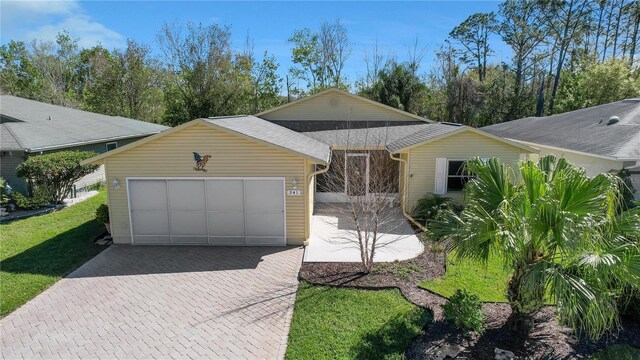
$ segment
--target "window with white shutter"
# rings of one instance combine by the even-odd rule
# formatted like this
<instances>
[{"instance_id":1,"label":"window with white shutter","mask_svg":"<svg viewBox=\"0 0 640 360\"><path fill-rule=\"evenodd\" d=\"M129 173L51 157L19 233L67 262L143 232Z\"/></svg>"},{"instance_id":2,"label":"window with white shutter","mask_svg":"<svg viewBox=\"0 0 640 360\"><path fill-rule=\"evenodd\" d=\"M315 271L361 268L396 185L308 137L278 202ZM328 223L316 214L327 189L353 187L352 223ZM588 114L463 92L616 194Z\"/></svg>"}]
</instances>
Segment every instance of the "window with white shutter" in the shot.
<instances>
[{"instance_id":1,"label":"window with white shutter","mask_svg":"<svg viewBox=\"0 0 640 360\"><path fill-rule=\"evenodd\" d=\"M447 158L436 158L435 175L435 183L434 194L445 194L446 190L447 170Z\"/></svg>"}]
</instances>

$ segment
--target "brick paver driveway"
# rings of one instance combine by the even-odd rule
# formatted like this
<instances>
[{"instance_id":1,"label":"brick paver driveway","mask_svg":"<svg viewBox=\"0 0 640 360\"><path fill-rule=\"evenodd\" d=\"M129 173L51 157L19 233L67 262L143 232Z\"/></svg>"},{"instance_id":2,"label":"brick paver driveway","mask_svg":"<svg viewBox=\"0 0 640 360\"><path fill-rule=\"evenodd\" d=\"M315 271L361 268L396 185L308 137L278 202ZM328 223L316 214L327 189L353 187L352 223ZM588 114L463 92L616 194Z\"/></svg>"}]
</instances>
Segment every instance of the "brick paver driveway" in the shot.
<instances>
[{"instance_id":1,"label":"brick paver driveway","mask_svg":"<svg viewBox=\"0 0 640 360\"><path fill-rule=\"evenodd\" d=\"M302 256L302 248L147 247L112 246L43 293L1 320L1 354L3 358L229 358L270 359L283 357L297 288L297 276Z\"/></svg>"}]
</instances>

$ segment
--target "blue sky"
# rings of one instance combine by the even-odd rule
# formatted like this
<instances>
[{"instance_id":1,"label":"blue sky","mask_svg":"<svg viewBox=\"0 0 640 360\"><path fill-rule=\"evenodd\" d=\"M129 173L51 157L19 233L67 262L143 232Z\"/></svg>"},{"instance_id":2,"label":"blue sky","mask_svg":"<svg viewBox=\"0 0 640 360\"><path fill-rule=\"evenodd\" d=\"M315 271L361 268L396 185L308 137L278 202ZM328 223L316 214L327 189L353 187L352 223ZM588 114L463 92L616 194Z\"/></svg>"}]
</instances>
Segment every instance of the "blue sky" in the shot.
<instances>
[{"instance_id":1,"label":"blue sky","mask_svg":"<svg viewBox=\"0 0 640 360\"><path fill-rule=\"evenodd\" d=\"M232 26L234 47L242 48L247 34L253 39L255 54L260 55L266 50L275 56L280 65L282 75L292 65L290 53L291 47L286 41L295 29L306 27L317 30L324 20L332 21L339 18L347 28L353 49L345 70L350 81L354 81L364 74L363 53L372 47L377 40L380 48L386 53L394 54L401 61L407 58L407 50L417 38L426 51L422 69L428 70L434 59L434 52L447 37L451 29L473 13L496 11L499 5L498 1L449 1L405 2L208 2L202 1L184 2L162 1L83 1L48 2L26 1L15 2L3 0L0 4L1 19L0 40L3 44L13 39L29 41L34 38L51 40L59 30L66 29L86 47L99 43L108 48L122 47L128 37L157 48L156 35L164 22L184 22L189 21ZM499 39L494 39L495 61L508 60L509 50Z\"/></svg>"}]
</instances>

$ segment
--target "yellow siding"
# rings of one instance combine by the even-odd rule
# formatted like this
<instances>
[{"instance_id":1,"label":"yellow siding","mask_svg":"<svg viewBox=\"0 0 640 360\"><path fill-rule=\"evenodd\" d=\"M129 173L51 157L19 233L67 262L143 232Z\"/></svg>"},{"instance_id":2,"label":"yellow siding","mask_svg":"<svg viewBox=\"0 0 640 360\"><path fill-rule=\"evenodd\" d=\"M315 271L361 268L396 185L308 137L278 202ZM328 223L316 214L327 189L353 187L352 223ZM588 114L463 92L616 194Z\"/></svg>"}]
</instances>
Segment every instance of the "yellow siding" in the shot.
<instances>
[{"instance_id":1,"label":"yellow siding","mask_svg":"<svg viewBox=\"0 0 640 360\"><path fill-rule=\"evenodd\" d=\"M286 219L287 243L297 245L302 244L307 238L306 223L307 206L306 198L310 192L305 177L305 159L277 149L204 125L198 124L157 139L105 159L106 165L107 184L111 184L116 177L121 185L119 189L109 188L109 201L112 231L115 243L130 243L130 233L126 181L126 177L145 176L170 177L286 177L286 189L292 189L291 180L296 179L298 188L302 190L303 196L286 196ZM192 152L213 155L206 167L208 172L197 172L193 170L194 162Z\"/></svg>"},{"instance_id":2,"label":"yellow siding","mask_svg":"<svg viewBox=\"0 0 640 360\"><path fill-rule=\"evenodd\" d=\"M354 121L358 120L367 121L417 121L413 117L368 102L353 96L349 96L336 92L329 92L263 115L262 117L269 120L330 120L345 121L350 120ZM338 105L334 107L331 103L332 98L338 99Z\"/></svg>"},{"instance_id":3,"label":"yellow siding","mask_svg":"<svg viewBox=\"0 0 640 360\"><path fill-rule=\"evenodd\" d=\"M550 148L538 145L530 145L540 150L539 157L550 155L554 155L557 157L563 157L572 163L585 169L588 176L595 176L601 173L606 173L612 170L619 170L623 168L623 163L620 161L611 160L582 154L575 153L557 149Z\"/></svg>"},{"instance_id":4,"label":"yellow siding","mask_svg":"<svg viewBox=\"0 0 640 360\"><path fill-rule=\"evenodd\" d=\"M409 178L406 210L411 211L419 198L430 192L434 192L435 184L435 166L436 158L444 158L460 160L464 160L474 157L496 157L504 162L516 164L524 150L488 137L470 131L466 131L440 140L412 148L408 152L408 162L407 173ZM462 192L450 192L444 195L462 201Z\"/></svg>"}]
</instances>

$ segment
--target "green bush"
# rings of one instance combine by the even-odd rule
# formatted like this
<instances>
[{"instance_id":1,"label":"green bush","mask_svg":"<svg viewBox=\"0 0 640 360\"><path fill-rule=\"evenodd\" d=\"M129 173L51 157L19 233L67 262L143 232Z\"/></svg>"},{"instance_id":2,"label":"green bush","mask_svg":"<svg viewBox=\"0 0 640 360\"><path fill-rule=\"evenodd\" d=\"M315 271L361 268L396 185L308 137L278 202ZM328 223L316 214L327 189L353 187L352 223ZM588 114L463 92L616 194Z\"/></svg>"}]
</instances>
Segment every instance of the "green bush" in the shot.
<instances>
[{"instance_id":1,"label":"green bush","mask_svg":"<svg viewBox=\"0 0 640 360\"><path fill-rule=\"evenodd\" d=\"M412 214L415 219L422 224L428 227L430 221L437 219L445 210L452 210L456 212L461 211L461 207L455 203L455 201L451 198L438 195L432 193L428 193L418 200L416 205L413 210Z\"/></svg>"},{"instance_id":2,"label":"green bush","mask_svg":"<svg viewBox=\"0 0 640 360\"><path fill-rule=\"evenodd\" d=\"M96 209L95 216L96 220L101 223L106 224L110 223L109 222L109 216L108 207L106 204L102 204Z\"/></svg>"},{"instance_id":3,"label":"green bush","mask_svg":"<svg viewBox=\"0 0 640 360\"><path fill-rule=\"evenodd\" d=\"M38 209L45 205L49 204L49 200L48 200L47 196L40 192L36 192L32 197L27 197L17 192L12 193L12 197L15 201L18 207L22 209L29 210Z\"/></svg>"},{"instance_id":4,"label":"green bush","mask_svg":"<svg viewBox=\"0 0 640 360\"><path fill-rule=\"evenodd\" d=\"M9 200L9 191L7 187L7 183L5 179L1 177L0 178L0 205L5 205Z\"/></svg>"},{"instance_id":5,"label":"green bush","mask_svg":"<svg viewBox=\"0 0 640 360\"><path fill-rule=\"evenodd\" d=\"M458 327L478 332L482 332L484 330L485 316L482 310L482 305L477 295L469 293L463 289L458 289L446 304L442 305L445 317L452 322Z\"/></svg>"},{"instance_id":6,"label":"green bush","mask_svg":"<svg viewBox=\"0 0 640 360\"><path fill-rule=\"evenodd\" d=\"M62 203L62 200L70 194L74 183L82 177L91 173L97 169L99 165L89 164L81 165L82 161L97 155L95 152L68 151L62 151L53 153L30 157L17 167L16 171L18 176L25 178L35 187L33 191L39 191L46 196L48 200L55 204Z\"/></svg>"}]
</instances>

